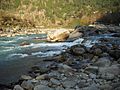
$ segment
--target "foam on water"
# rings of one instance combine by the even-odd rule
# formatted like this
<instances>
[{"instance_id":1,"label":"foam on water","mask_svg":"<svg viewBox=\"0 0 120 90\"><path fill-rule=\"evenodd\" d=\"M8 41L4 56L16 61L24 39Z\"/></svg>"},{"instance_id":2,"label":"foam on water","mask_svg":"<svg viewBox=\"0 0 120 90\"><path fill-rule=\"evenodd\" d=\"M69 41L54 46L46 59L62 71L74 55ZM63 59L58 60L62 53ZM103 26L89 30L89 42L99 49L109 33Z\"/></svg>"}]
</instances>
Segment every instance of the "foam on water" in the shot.
<instances>
[{"instance_id":1,"label":"foam on water","mask_svg":"<svg viewBox=\"0 0 120 90\"><path fill-rule=\"evenodd\" d=\"M7 49L0 51L3 52L1 51L6 52L11 52L13 53L9 53L6 55L7 61L8 59L9 58L14 58L12 59L17 58L23 58L29 56L27 53L22 54L22 51L28 48L28 49L32 51L32 50L38 48L42 48L38 51L34 52L31 53L31 56L44 57L56 55L60 54L60 53L65 51L68 47L70 47L74 45L80 44L85 40L82 38L80 38L72 42L64 42L50 43L44 43L46 42L40 43L31 43L30 45L26 45L22 46L16 44L15 48L14 46L12 46ZM91 43L91 41L87 40L89 41L84 45L88 46L92 46L90 45ZM18 41L19 40L24 38L23 37L19 37ZM14 43L13 45L15 45Z\"/></svg>"},{"instance_id":2,"label":"foam on water","mask_svg":"<svg viewBox=\"0 0 120 90\"><path fill-rule=\"evenodd\" d=\"M87 47L91 47L96 43L98 43L98 39L103 38L103 37L106 38L113 38L110 36L114 34L105 34L103 35L92 36L90 37L80 38L72 42L58 42L54 43L42 42L38 42L36 43L32 41L34 38L38 38L44 37L45 39L45 36L43 35L40 37L39 36L41 35L25 36L21 36L9 38L4 38L0 39L0 54L1 56L3 52L7 54L3 57L1 58L11 58L16 57L23 58L29 56L29 54L28 56L29 51L31 52L30 55L32 56L43 57L57 55L64 51L65 50L69 47L73 46L74 45L81 44L86 46ZM25 41L31 43L28 45L20 46L19 44L22 42L24 42ZM35 52L32 52L33 49L33 51L36 50ZM27 51L26 50L28 50L28 54ZM25 53L23 52L26 51Z\"/></svg>"},{"instance_id":3,"label":"foam on water","mask_svg":"<svg viewBox=\"0 0 120 90\"><path fill-rule=\"evenodd\" d=\"M50 51L46 52L38 52L32 53L33 56L42 57L46 57L56 55L58 55L62 52L60 51Z\"/></svg>"},{"instance_id":4,"label":"foam on water","mask_svg":"<svg viewBox=\"0 0 120 90\"><path fill-rule=\"evenodd\" d=\"M23 58L29 56L28 54L16 53L8 55L7 59L8 58L15 58L13 57L19 58Z\"/></svg>"}]
</instances>

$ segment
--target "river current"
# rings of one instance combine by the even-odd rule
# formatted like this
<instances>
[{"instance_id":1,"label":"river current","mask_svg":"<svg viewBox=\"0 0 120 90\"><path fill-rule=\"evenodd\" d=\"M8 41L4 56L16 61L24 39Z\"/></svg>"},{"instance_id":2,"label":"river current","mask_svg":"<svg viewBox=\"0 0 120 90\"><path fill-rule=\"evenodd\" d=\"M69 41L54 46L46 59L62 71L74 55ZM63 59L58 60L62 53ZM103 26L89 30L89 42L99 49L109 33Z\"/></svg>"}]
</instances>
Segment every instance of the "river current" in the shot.
<instances>
[{"instance_id":1,"label":"river current","mask_svg":"<svg viewBox=\"0 0 120 90\"><path fill-rule=\"evenodd\" d=\"M61 42L51 43L46 41L47 34L34 34L32 35L24 35L12 37L0 37L0 84L6 84L17 81L16 80L17 77L18 79L21 75L26 74L26 70L27 72L31 66L35 63L36 63L42 59L40 58L49 57L60 54L60 53L65 51L68 47L70 47L74 45L80 44L84 44L86 47L90 47L96 43L99 43L98 39L103 38L114 38L111 35L113 34L107 34L95 36L88 37L84 38L80 38L76 40L70 42L66 41L67 42Z\"/></svg>"}]
</instances>

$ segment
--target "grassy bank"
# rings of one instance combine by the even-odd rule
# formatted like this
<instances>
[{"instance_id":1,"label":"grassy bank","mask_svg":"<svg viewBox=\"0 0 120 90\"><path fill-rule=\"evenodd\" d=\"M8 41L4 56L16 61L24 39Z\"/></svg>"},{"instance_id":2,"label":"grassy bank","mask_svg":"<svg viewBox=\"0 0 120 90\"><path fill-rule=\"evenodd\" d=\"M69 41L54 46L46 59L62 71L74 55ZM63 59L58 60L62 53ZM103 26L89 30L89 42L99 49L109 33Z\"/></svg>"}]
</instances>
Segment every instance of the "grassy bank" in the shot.
<instances>
[{"instance_id":1,"label":"grassy bank","mask_svg":"<svg viewBox=\"0 0 120 90\"><path fill-rule=\"evenodd\" d=\"M27 27L31 26L50 27L73 27L78 24L87 24L95 22L95 21L103 16L107 13L111 13L118 12L120 9L120 0L0 0L0 8L1 12L0 20L0 24L6 26L11 26L13 22L14 22L13 26L17 26L18 25L23 26L27 26ZM7 18L9 19L7 20L3 20ZM23 23L24 25L21 24ZM11 21L12 23L10 23ZM16 23L17 21L17 25ZM5 22L7 23L4 23Z\"/></svg>"}]
</instances>

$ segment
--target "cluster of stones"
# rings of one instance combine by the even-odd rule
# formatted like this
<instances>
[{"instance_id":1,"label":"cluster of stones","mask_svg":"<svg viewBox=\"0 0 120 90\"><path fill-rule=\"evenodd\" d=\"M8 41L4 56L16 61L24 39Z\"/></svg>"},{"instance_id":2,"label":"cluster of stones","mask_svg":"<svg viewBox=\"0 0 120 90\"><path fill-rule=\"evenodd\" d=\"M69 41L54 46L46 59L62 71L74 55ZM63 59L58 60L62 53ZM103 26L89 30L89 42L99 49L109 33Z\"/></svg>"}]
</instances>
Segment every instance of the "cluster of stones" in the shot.
<instances>
[{"instance_id":1,"label":"cluster of stones","mask_svg":"<svg viewBox=\"0 0 120 90\"><path fill-rule=\"evenodd\" d=\"M22 80L18 85L15 85L13 90L120 90L120 45L113 45L110 47L106 45L94 45L94 46L90 48L86 48L85 46L79 45L75 45L70 48L65 52L60 55L58 59L54 60L50 59L44 60L32 67L31 71L27 74L29 75L23 75L21 76Z\"/></svg>"}]
</instances>

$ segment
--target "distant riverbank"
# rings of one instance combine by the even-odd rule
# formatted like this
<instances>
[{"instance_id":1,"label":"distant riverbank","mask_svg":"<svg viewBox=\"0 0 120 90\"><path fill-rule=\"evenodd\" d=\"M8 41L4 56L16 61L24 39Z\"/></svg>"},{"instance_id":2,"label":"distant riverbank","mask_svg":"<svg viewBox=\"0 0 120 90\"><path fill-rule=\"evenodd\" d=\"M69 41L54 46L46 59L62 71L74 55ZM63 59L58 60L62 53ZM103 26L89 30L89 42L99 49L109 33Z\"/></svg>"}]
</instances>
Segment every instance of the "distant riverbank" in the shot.
<instances>
[{"instance_id":1,"label":"distant riverbank","mask_svg":"<svg viewBox=\"0 0 120 90\"><path fill-rule=\"evenodd\" d=\"M74 29L62 28L51 28L53 29L49 28L44 29L38 28L3 28L5 29L1 29L0 32L0 37L10 37L18 35L23 35L36 34L48 34L46 33L50 31L61 30L65 29L68 30L70 32L74 31Z\"/></svg>"}]
</instances>

